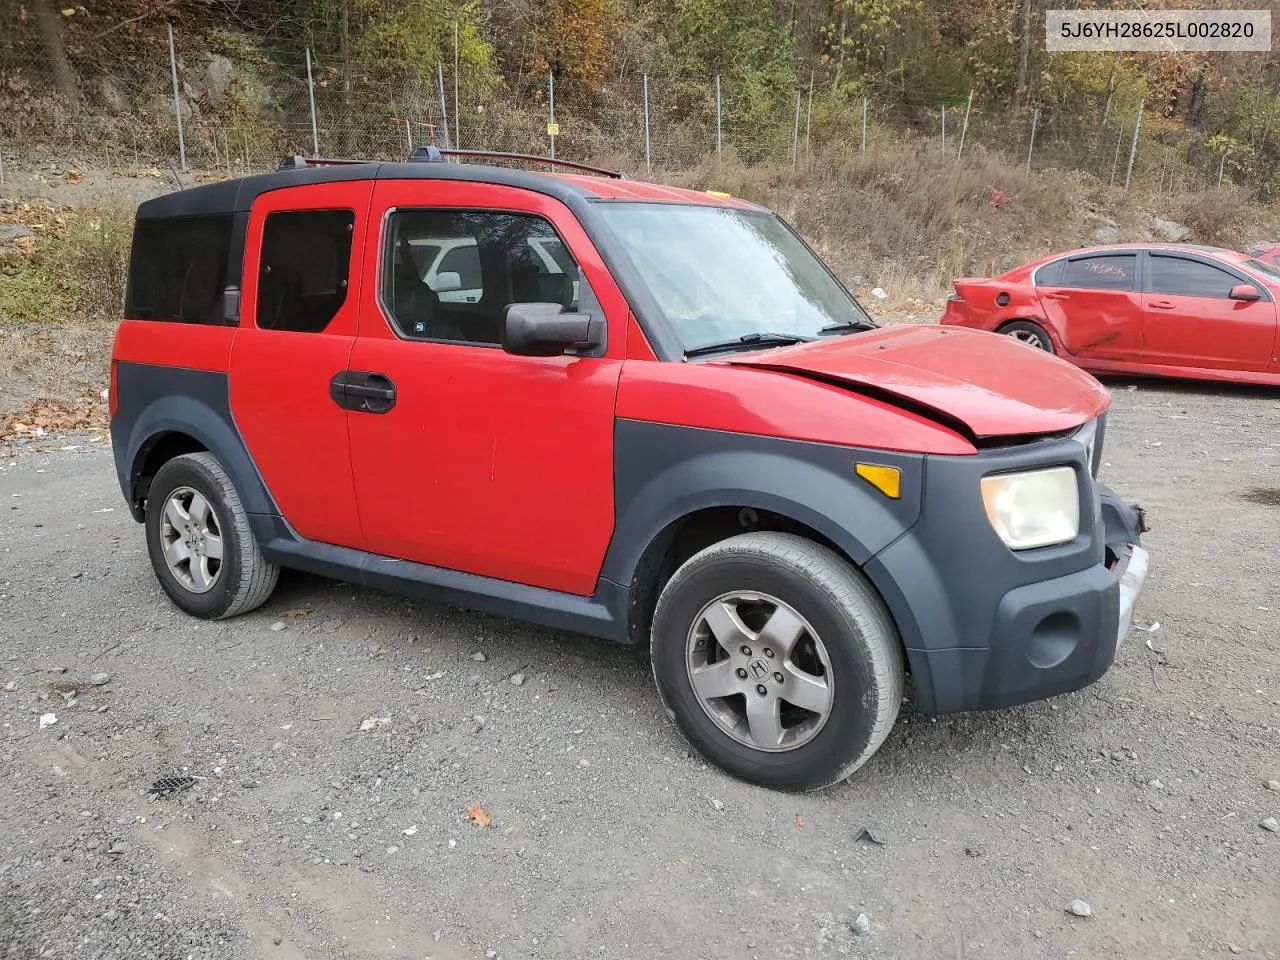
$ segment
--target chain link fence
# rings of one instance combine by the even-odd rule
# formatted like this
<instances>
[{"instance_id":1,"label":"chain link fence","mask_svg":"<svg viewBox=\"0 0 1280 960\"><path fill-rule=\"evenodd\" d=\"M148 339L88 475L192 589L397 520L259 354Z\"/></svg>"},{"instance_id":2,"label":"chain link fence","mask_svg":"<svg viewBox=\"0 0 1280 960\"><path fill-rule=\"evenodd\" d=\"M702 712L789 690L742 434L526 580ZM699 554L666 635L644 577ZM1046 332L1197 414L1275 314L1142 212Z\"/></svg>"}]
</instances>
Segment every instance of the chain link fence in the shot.
<instances>
[{"instance_id":1,"label":"chain link fence","mask_svg":"<svg viewBox=\"0 0 1280 960\"><path fill-rule=\"evenodd\" d=\"M1250 179L1228 156L1212 152L1201 135L1153 119L1142 103L1111 103L1084 111L1032 104L1015 109L941 91L933 103L909 102L891 88L850 97L808 86L794 90L741 89L725 78L654 76L629 72L594 87L570 78L535 75L469 77L465 68L443 63L407 78L353 77L304 46L270 50L248 45L220 48L205 35L150 31L118 46L105 37L68 51L78 90L71 100L31 24L11 23L10 41L0 51L0 157L47 156L108 169L151 167L197 168L234 175L273 168L284 155L400 159L422 144L515 152L597 162L638 172L688 169L713 159L795 164L832 143L865 151L894 138L935 139L944 158L983 148L1029 170L1051 167L1082 172L1104 185L1155 184L1159 190L1198 189Z\"/></svg>"}]
</instances>

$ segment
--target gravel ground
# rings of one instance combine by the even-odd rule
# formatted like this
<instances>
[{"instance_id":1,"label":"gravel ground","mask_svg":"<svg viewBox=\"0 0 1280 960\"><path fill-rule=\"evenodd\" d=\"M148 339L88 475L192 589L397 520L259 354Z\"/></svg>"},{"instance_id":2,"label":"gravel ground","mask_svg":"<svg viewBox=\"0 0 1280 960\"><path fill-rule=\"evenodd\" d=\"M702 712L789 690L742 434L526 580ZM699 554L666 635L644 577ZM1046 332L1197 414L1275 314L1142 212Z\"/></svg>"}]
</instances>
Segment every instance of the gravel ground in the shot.
<instances>
[{"instance_id":1,"label":"gravel ground","mask_svg":"<svg viewBox=\"0 0 1280 960\"><path fill-rule=\"evenodd\" d=\"M733 781L696 759L661 713L646 664L630 650L293 574L262 611L210 625L180 616L162 595L120 496L105 445L84 436L27 443L0 463L0 958L351 958L783 957L1184 958L1280 956L1280 835L1260 826L1280 811L1280 712L1280 670L1274 545L1280 534L1280 397L1273 393L1117 383L1103 478L1150 511L1152 571L1137 623L1113 670L1089 690L1012 711L931 719L906 710L890 740L852 782L820 795L784 796ZM145 792L160 776L194 776L191 788L159 797ZM882 834L883 846L855 836L868 824ZM1088 918L1066 911L1075 899L1089 904Z\"/></svg>"}]
</instances>

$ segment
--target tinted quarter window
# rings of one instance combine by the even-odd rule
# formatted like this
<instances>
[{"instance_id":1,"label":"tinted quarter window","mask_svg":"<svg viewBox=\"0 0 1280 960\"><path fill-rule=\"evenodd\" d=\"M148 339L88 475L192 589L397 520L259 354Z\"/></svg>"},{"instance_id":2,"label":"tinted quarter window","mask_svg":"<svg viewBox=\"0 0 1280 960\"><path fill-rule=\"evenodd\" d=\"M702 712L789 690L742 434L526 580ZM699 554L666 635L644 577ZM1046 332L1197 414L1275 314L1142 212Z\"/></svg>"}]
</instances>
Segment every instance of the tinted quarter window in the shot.
<instances>
[{"instance_id":1,"label":"tinted quarter window","mask_svg":"<svg viewBox=\"0 0 1280 960\"><path fill-rule=\"evenodd\" d=\"M1149 260L1150 275L1147 282L1148 292L1176 296L1186 296L1227 299L1231 288L1241 282L1229 273L1204 263L1175 257L1160 256L1152 254Z\"/></svg>"},{"instance_id":2,"label":"tinted quarter window","mask_svg":"<svg viewBox=\"0 0 1280 960\"><path fill-rule=\"evenodd\" d=\"M1137 259L1136 254L1087 257L1066 261L1058 285L1065 287L1103 290L1130 291L1135 289L1134 279Z\"/></svg>"},{"instance_id":3,"label":"tinted quarter window","mask_svg":"<svg viewBox=\"0 0 1280 960\"><path fill-rule=\"evenodd\" d=\"M344 303L347 293L355 212L349 210L277 211L268 215L264 228L256 312L258 328L311 333L323 331Z\"/></svg>"},{"instance_id":4,"label":"tinted quarter window","mask_svg":"<svg viewBox=\"0 0 1280 960\"><path fill-rule=\"evenodd\" d=\"M381 274L382 303L396 329L406 338L499 344L502 319L510 303L555 302L568 311L578 310L579 294L590 304L590 291L578 279L578 268L549 222L535 215L503 212L445 210L399 210L389 216ZM563 256L572 270L559 266Z\"/></svg>"},{"instance_id":5,"label":"tinted quarter window","mask_svg":"<svg viewBox=\"0 0 1280 960\"><path fill-rule=\"evenodd\" d=\"M232 217L220 216L138 220L135 225L126 295L125 316L132 319L207 324L223 324L223 294L226 287Z\"/></svg>"}]
</instances>

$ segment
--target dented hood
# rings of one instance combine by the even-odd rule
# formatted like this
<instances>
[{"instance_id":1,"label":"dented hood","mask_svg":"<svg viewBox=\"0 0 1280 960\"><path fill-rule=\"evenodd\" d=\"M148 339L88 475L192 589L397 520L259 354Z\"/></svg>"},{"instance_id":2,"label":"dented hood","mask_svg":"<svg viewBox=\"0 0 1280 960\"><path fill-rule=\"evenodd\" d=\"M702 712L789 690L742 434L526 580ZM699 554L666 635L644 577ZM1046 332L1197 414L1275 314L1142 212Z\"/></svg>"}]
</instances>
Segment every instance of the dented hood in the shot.
<instances>
[{"instance_id":1,"label":"dented hood","mask_svg":"<svg viewBox=\"0 0 1280 960\"><path fill-rule=\"evenodd\" d=\"M909 404L943 421L961 425L977 439L1062 432L1083 424L1105 410L1111 401L1105 388L1091 376L1062 360L1001 335L929 325L892 327L732 357L718 362L807 376Z\"/></svg>"}]
</instances>

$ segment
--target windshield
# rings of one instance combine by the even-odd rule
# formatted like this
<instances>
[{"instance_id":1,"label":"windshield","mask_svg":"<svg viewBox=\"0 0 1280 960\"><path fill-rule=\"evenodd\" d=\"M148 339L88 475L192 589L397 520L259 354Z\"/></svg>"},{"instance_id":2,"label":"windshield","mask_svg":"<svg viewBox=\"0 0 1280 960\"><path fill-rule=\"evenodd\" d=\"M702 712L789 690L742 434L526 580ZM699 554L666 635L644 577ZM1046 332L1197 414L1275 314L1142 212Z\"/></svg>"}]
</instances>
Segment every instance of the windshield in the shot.
<instances>
[{"instance_id":1,"label":"windshield","mask_svg":"<svg viewBox=\"0 0 1280 960\"><path fill-rule=\"evenodd\" d=\"M1273 279L1280 279L1280 268L1258 259L1244 260L1242 265L1247 268L1264 275Z\"/></svg>"},{"instance_id":2,"label":"windshield","mask_svg":"<svg viewBox=\"0 0 1280 960\"><path fill-rule=\"evenodd\" d=\"M770 213L705 206L619 202L603 202L596 209L616 233L639 274L687 352L711 344L764 333L788 335L806 339L818 336L827 328L853 329L870 319L821 262L784 223Z\"/></svg>"}]
</instances>

